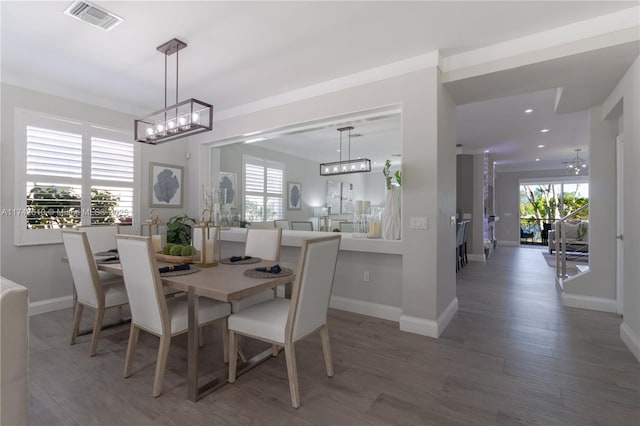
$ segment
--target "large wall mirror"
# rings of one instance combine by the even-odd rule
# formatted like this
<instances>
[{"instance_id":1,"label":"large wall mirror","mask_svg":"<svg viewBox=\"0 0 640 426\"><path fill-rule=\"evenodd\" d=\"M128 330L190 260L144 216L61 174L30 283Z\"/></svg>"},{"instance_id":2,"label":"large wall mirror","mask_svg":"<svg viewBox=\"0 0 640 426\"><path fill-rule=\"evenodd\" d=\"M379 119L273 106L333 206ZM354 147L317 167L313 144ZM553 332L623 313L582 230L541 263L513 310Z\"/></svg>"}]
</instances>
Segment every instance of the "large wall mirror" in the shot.
<instances>
[{"instance_id":1,"label":"large wall mirror","mask_svg":"<svg viewBox=\"0 0 640 426\"><path fill-rule=\"evenodd\" d=\"M368 201L371 206L384 206L386 183L382 170L387 160L391 161L391 171L400 170L402 147L400 110L396 108L378 110L347 117L337 117L265 132L259 132L224 141L212 147L212 176L230 197L231 214L253 224L260 222L271 222L275 219L285 219L290 222L303 221L313 221L315 231L319 226L318 218L330 210L332 221L351 221L356 200ZM366 158L371 160L371 172L320 176L320 164L340 161L342 155L342 160ZM348 131L338 132L338 128L353 127L350 133L350 151ZM340 151L340 137L342 133L342 147Z\"/></svg>"}]
</instances>

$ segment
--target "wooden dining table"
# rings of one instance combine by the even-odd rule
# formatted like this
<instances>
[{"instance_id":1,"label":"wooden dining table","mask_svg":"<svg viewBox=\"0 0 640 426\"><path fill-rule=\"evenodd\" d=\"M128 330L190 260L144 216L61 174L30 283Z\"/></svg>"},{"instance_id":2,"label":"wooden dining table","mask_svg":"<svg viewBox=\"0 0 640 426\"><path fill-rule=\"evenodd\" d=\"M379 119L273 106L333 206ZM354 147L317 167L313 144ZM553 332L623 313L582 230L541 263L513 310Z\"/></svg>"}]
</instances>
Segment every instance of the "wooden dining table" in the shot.
<instances>
[{"instance_id":1,"label":"wooden dining table","mask_svg":"<svg viewBox=\"0 0 640 426\"><path fill-rule=\"evenodd\" d=\"M188 399L194 402L222 386L227 382L228 374L226 369L224 376L218 376L203 384L199 384L199 376L198 311L198 297L206 297L223 302L229 302L246 297L264 290L293 282L296 275L277 276L266 278L256 278L248 277L243 273L246 269L264 266L273 266L276 262L263 262L253 264L219 264L214 267L200 267L199 271L191 274L174 276L161 277L162 283L165 287L187 292L188 302L188 366L187 371ZM242 374L272 356L272 347L252 357L239 367L237 375ZM121 263L98 263L98 269L112 273L122 275ZM159 267L165 266L164 262L157 262ZM291 267L292 265L279 265Z\"/></svg>"}]
</instances>

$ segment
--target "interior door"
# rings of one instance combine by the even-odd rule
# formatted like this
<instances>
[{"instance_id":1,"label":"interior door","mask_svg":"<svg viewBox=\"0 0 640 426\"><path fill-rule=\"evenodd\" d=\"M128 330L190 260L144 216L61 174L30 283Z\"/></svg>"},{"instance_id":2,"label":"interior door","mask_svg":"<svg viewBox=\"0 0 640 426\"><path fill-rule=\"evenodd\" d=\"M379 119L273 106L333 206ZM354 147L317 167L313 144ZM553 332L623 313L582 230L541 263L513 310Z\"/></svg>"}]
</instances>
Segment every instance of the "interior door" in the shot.
<instances>
[{"instance_id":1,"label":"interior door","mask_svg":"<svg viewBox=\"0 0 640 426\"><path fill-rule=\"evenodd\" d=\"M623 135L618 135L616 142L617 172L617 251L616 290L617 310L619 314L623 315L623 266L624 258L623 253L624 249L623 228L623 215L624 211L623 204L624 203L623 194L624 183L623 180L623 161L624 157L623 152Z\"/></svg>"}]
</instances>

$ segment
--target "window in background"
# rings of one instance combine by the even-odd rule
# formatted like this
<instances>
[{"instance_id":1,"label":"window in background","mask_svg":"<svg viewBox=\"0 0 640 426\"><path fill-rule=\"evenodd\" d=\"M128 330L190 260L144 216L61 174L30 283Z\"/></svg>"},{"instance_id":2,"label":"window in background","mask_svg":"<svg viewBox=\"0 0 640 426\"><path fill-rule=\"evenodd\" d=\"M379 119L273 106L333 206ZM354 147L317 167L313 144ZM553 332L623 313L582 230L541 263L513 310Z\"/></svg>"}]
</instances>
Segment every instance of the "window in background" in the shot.
<instances>
[{"instance_id":1,"label":"window in background","mask_svg":"<svg viewBox=\"0 0 640 426\"><path fill-rule=\"evenodd\" d=\"M243 156L244 207L244 220L250 222L257 222L270 221L283 218L284 169L284 164L262 159L247 156Z\"/></svg>"},{"instance_id":2,"label":"window in background","mask_svg":"<svg viewBox=\"0 0 640 426\"><path fill-rule=\"evenodd\" d=\"M129 134L92 125L20 110L16 115L16 139L25 141L16 151L16 201L15 205L16 227L15 244L31 244L59 242L60 238L57 230L80 224L112 224L120 222L130 222L133 215L134 177L134 147Z\"/></svg>"}]
</instances>

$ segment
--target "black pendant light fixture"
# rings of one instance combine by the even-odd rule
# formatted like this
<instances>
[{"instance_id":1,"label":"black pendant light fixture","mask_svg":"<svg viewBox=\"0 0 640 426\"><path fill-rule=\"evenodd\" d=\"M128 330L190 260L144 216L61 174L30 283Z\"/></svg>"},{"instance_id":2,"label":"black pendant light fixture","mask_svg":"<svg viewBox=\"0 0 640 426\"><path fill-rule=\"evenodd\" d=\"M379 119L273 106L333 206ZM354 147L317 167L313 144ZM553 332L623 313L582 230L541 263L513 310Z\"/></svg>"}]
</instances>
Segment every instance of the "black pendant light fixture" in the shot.
<instances>
[{"instance_id":1,"label":"black pendant light fixture","mask_svg":"<svg viewBox=\"0 0 640 426\"><path fill-rule=\"evenodd\" d=\"M340 132L340 143L339 148L340 156L338 162L322 163L320 165L320 176L328 176L356 173L371 172L371 160L364 158L360 158L351 160L350 155L350 150L351 132L354 128L351 126L347 126L336 129ZM347 160L342 161L342 136L344 131L348 131L348 155Z\"/></svg>"},{"instance_id":2,"label":"black pendant light fixture","mask_svg":"<svg viewBox=\"0 0 640 426\"><path fill-rule=\"evenodd\" d=\"M175 38L158 47L158 51L164 54L165 58L165 107L140 119L134 121L135 141L150 144L156 144L212 130L213 106L193 98L178 103L178 75L179 57L178 52L187 46L187 44ZM176 55L176 83L175 104L167 107L167 59L175 53Z\"/></svg>"}]
</instances>

